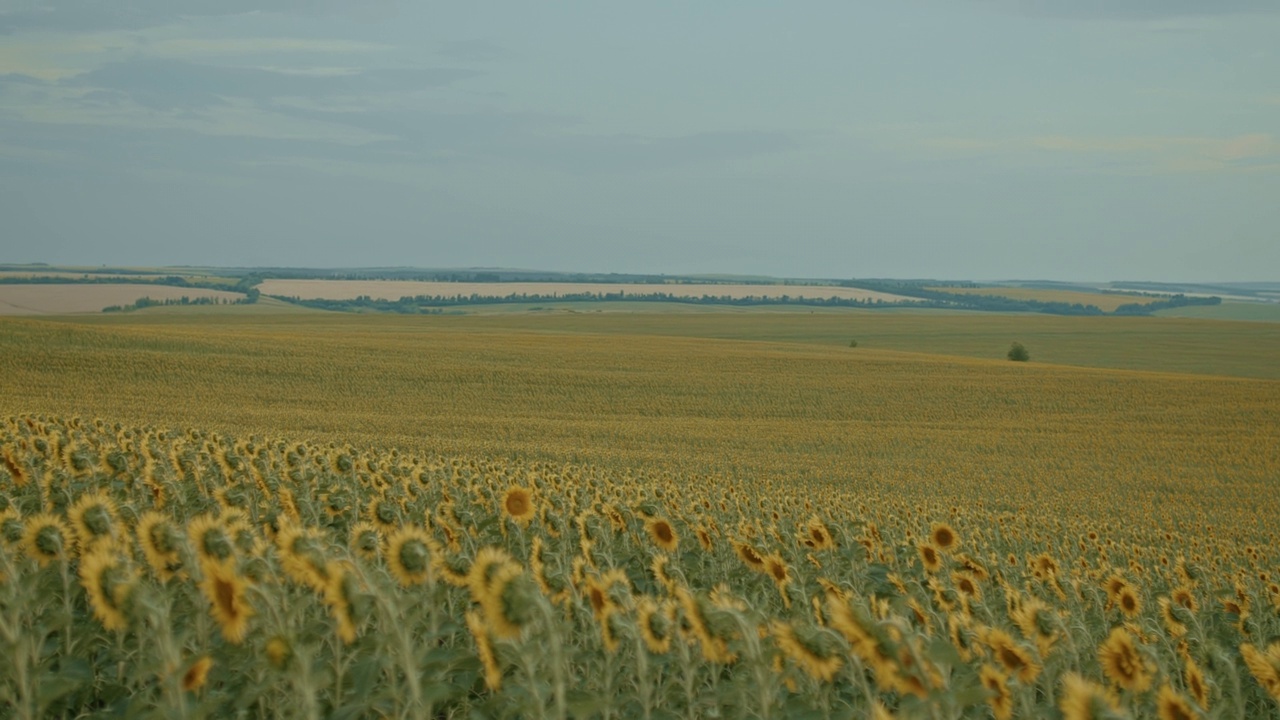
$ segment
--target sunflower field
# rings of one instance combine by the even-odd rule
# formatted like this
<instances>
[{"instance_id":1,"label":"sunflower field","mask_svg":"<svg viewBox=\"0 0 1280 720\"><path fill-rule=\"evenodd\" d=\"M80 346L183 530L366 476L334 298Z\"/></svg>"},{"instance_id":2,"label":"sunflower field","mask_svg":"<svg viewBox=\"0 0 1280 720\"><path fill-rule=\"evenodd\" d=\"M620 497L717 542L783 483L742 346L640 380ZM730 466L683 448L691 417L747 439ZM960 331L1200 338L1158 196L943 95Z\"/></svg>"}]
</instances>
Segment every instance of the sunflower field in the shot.
<instances>
[{"instance_id":1,"label":"sunflower field","mask_svg":"<svg viewBox=\"0 0 1280 720\"><path fill-rule=\"evenodd\" d=\"M963 507L818 484L762 484L693 475L356 447L343 444L28 414L0 421L0 688L0 707L11 717L467 717L1200 718L1280 717L1280 587L1275 530L1255 543L1218 537L1209 527L1174 530L1065 516L1045 518L976 503Z\"/></svg>"}]
</instances>

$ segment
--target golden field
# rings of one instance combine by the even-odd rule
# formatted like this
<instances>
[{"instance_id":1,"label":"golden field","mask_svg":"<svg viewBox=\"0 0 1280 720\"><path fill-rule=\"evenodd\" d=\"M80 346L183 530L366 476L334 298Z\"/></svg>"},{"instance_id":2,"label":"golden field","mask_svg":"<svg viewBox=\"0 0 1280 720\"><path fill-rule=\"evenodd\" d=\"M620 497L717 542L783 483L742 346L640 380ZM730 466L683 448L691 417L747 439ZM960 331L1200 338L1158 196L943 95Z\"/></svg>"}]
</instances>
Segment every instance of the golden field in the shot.
<instances>
[{"instance_id":1,"label":"golden field","mask_svg":"<svg viewBox=\"0 0 1280 720\"><path fill-rule=\"evenodd\" d=\"M122 282L83 284L68 283L18 284L0 284L0 315L59 315L83 313L100 313L105 307L129 305L144 297L159 301L187 298L209 298L229 302L244 298L243 293L197 288L187 288Z\"/></svg>"},{"instance_id":2,"label":"golden field","mask_svg":"<svg viewBox=\"0 0 1280 720\"><path fill-rule=\"evenodd\" d=\"M779 298L783 297L821 299L833 298L893 302L911 299L902 296L850 287L805 285L712 283L681 283L659 284L628 283L540 282L461 282L370 280L265 279L258 286L262 294L305 299L353 299L364 295L377 299L397 300L402 297L477 297L500 298L513 295L556 296L591 293L600 294L648 295L661 293L679 297Z\"/></svg>"},{"instance_id":3,"label":"golden field","mask_svg":"<svg viewBox=\"0 0 1280 720\"><path fill-rule=\"evenodd\" d=\"M74 715L88 707L173 716L244 712L247 716L530 717L1044 717L1280 717L1280 552L1280 387L1266 358L1275 339L1253 324L1151 319L999 318L925 314L752 314L430 317L228 314L143 314L83 321L0 320L4 520L0 556L0 651L19 660L0 674L0 698L23 716ZM1181 373L1117 368L1143 361L1133 338L1160 349L1188 342ZM999 360L1012 338L1028 342L1032 364ZM1050 364L1087 346L1096 368Z\"/></svg>"},{"instance_id":4,"label":"golden field","mask_svg":"<svg viewBox=\"0 0 1280 720\"><path fill-rule=\"evenodd\" d=\"M998 296L1017 300L1032 300L1044 302L1058 302L1072 304L1093 305L1105 312L1112 312L1121 305L1132 304L1145 304L1158 301L1162 298L1132 294L1104 293L1100 292L1094 293L1071 290L999 286L984 286L980 287L938 287L929 289L958 294Z\"/></svg>"}]
</instances>

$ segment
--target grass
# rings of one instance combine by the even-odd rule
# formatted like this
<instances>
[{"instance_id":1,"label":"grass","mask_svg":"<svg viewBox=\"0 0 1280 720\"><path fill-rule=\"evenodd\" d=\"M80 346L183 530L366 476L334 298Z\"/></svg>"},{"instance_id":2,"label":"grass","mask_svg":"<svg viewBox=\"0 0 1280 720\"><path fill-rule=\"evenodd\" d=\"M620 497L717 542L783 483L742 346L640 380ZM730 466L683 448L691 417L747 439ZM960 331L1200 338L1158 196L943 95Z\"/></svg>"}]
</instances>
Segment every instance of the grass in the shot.
<instances>
[{"instance_id":1,"label":"grass","mask_svg":"<svg viewBox=\"0 0 1280 720\"><path fill-rule=\"evenodd\" d=\"M1257 302L1225 302L1216 306L1191 306L1158 311L1154 314L1164 317L1198 318L1203 319L1249 321L1280 322L1280 302L1261 303Z\"/></svg>"}]
</instances>

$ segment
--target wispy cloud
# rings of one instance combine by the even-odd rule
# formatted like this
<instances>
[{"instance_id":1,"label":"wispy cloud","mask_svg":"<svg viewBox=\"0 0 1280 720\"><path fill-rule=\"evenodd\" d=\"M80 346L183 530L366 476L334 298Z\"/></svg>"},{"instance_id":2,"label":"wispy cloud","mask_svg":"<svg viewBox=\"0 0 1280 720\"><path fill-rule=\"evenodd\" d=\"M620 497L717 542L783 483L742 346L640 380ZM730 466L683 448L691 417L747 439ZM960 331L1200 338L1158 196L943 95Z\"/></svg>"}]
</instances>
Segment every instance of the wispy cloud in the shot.
<instances>
[{"instance_id":1,"label":"wispy cloud","mask_svg":"<svg viewBox=\"0 0 1280 720\"><path fill-rule=\"evenodd\" d=\"M1266 132L1224 137L1198 136L1080 136L1058 135L1003 139L942 137L925 140L922 145L939 154L992 158L1005 163L1030 166L1070 163L1074 166L1109 173L1210 173L1265 169L1280 169L1280 142Z\"/></svg>"}]
</instances>

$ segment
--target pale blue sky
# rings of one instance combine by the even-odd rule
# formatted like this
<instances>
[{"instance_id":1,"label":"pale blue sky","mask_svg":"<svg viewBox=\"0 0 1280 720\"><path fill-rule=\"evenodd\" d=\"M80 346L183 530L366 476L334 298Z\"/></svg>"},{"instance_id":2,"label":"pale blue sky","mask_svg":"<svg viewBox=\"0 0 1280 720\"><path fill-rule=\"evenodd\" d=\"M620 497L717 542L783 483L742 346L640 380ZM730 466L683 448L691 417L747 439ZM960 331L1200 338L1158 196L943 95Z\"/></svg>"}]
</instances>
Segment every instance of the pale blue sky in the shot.
<instances>
[{"instance_id":1,"label":"pale blue sky","mask_svg":"<svg viewBox=\"0 0 1280 720\"><path fill-rule=\"evenodd\" d=\"M776 3L732 1L674 2L444 3L204 0L0 0L0 262L350 266L493 266L605 272L742 273L790 276L1202 280L1278 279L1280 248L1280 2L1269 0L907 0Z\"/></svg>"}]
</instances>

